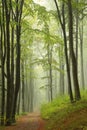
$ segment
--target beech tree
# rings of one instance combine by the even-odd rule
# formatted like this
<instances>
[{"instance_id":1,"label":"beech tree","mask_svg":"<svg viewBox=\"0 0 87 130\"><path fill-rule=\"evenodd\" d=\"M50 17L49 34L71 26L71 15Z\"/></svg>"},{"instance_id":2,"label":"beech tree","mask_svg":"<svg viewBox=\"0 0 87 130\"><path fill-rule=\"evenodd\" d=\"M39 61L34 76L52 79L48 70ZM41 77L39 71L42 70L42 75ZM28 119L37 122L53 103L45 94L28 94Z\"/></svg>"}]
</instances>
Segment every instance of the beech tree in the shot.
<instances>
[{"instance_id":1,"label":"beech tree","mask_svg":"<svg viewBox=\"0 0 87 130\"><path fill-rule=\"evenodd\" d=\"M5 12L4 1L2 1L2 5L3 5L1 9L1 15L0 16L1 16L0 20L1 18L0 30L1 28L0 39L0 43L1 41L0 46L0 50L1 54L0 52L1 62L1 71L2 85L2 98L1 103L2 101L1 108L1 125L5 124L4 123L4 119L5 105L5 67L6 53L6 47L5 42L6 38L5 34L6 34L5 26L5 22L4 13Z\"/></svg>"},{"instance_id":2,"label":"beech tree","mask_svg":"<svg viewBox=\"0 0 87 130\"><path fill-rule=\"evenodd\" d=\"M4 67L5 63L5 58L6 60L6 70L7 86L7 93L6 110L6 125L10 125L12 121L11 117L14 117L15 111L16 111L16 105L15 105L17 101L17 96L19 89L18 89L20 86L20 54L20 41L21 25L21 21L23 5L23 1L20 2L20 9L18 9L18 7L19 1L15 1L16 7L16 13L11 0L8 1L4 0L6 1L2 1L1 16L1 48L1 60L2 68L1 66L2 72L2 119L2 124L4 124L4 114L5 98L5 71ZM14 22L17 23L16 26L16 30L17 52L17 63L16 61L17 68L17 72L18 82L17 81L17 79L16 78L16 83L15 92L14 90L14 34ZM13 107L14 108L14 112L11 111L13 111ZM16 94L15 96L14 91ZM19 65L19 70L18 68ZM14 101L14 104L13 103Z\"/></svg>"},{"instance_id":3,"label":"beech tree","mask_svg":"<svg viewBox=\"0 0 87 130\"><path fill-rule=\"evenodd\" d=\"M38 108L43 100L50 102L56 97L60 95L69 94L70 100L72 102L82 99L81 98L80 90L86 88L86 75L84 72L85 69L84 66L86 64L85 55L86 37L85 38L86 33L84 27L86 27L86 24L84 25L86 18L86 8L87 2L79 0L74 1L72 0L61 0L63 1L58 0L48 1L49 8L45 5L37 4L37 2L32 0L27 1L21 0L2 0L0 3L0 109L1 113L0 114L0 120L1 125L10 125L16 121L16 114L19 114L27 112L32 112ZM52 6L53 6L53 3L55 7L50 7L50 2Z\"/></svg>"},{"instance_id":4,"label":"beech tree","mask_svg":"<svg viewBox=\"0 0 87 130\"><path fill-rule=\"evenodd\" d=\"M68 49L67 42L66 30L66 26L65 15L64 10L65 12L65 4L63 1L62 6L62 19L61 16L58 4L56 0L54 0L55 4L57 9L58 17L61 27L63 31L64 43L65 56L66 60L67 73L68 81L68 85L70 97L71 103L73 100L73 96L71 82L70 69L69 63L69 59L67 49L68 51L67 47ZM63 18L63 22L62 20Z\"/></svg>"},{"instance_id":5,"label":"beech tree","mask_svg":"<svg viewBox=\"0 0 87 130\"><path fill-rule=\"evenodd\" d=\"M21 24L22 12L23 8L24 0L21 0L21 2L18 0L16 2L16 19L15 17L17 25L16 26L16 55L17 53L16 62L16 79L15 84L14 97L14 101L12 115L12 120L15 121L16 108L17 102L18 93L20 88L20 58L21 52L20 48L21 50L20 46L21 48L20 44L20 40L21 36L20 38L21 34ZM20 7L17 6L20 4Z\"/></svg>"},{"instance_id":6,"label":"beech tree","mask_svg":"<svg viewBox=\"0 0 87 130\"><path fill-rule=\"evenodd\" d=\"M72 68L73 78L75 93L75 99L78 100L81 98L80 93L79 84L78 79L77 66L77 62L74 51L73 44L73 18L72 5L72 0L68 0L68 4L69 18L69 44L70 52L72 63Z\"/></svg>"}]
</instances>

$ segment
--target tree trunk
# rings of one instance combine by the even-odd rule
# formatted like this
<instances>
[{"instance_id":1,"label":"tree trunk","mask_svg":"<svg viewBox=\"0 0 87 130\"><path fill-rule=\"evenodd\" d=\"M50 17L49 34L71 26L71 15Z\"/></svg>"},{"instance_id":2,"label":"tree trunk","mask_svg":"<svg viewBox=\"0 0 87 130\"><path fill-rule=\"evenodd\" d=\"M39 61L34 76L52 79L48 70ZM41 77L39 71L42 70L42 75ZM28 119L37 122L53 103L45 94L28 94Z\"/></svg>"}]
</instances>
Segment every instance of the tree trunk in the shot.
<instances>
[{"instance_id":1,"label":"tree trunk","mask_svg":"<svg viewBox=\"0 0 87 130\"><path fill-rule=\"evenodd\" d=\"M50 95L50 101L54 100L53 99L53 94L52 81L53 83L52 74L52 48L49 44L48 42L47 51L48 55L48 59L49 71L49 89L50 93L49 91Z\"/></svg>"},{"instance_id":2,"label":"tree trunk","mask_svg":"<svg viewBox=\"0 0 87 130\"><path fill-rule=\"evenodd\" d=\"M20 87L20 29L18 29L20 27L17 26L16 30L17 28L16 33L16 37L17 45L17 49L16 54L17 52L16 65L16 83L15 87L14 100L13 108L12 119L14 123L15 121L15 117L17 104L17 100L18 94Z\"/></svg>"},{"instance_id":3,"label":"tree trunk","mask_svg":"<svg viewBox=\"0 0 87 130\"><path fill-rule=\"evenodd\" d=\"M6 0L5 1L5 6L6 20L6 37L7 43L6 41L7 45L7 60L6 58L7 62L6 60L7 75L7 97L6 112L6 125L11 125L11 105L10 107L11 101L11 82L10 67L10 9L9 8L11 7L8 7L8 4L9 3L11 2L9 0L8 3L7 2Z\"/></svg>"},{"instance_id":4,"label":"tree trunk","mask_svg":"<svg viewBox=\"0 0 87 130\"><path fill-rule=\"evenodd\" d=\"M59 21L60 22L63 33L64 41L64 48L65 52L66 64L67 71L68 83L69 93L71 102L73 102L73 96L71 83L71 79L70 72L69 61L68 54L67 49L68 51L67 46L67 42L66 33L66 29L65 16L65 5L63 2L62 9L62 19L61 17L58 4L56 0L54 0L57 10ZM63 23L62 21L63 18Z\"/></svg>"},{"instance_id":5,"label":"tree trunk","mask_svg":"<svg viewBox=\"0 0 87 130\"><path fill-rule=\"evenodd\" d=\"M21 0L20 4L20 8L19 10L18 3L19 5L19 0L16 0L16 5L17 3L16 10L16 24L17 22L16 29L16 56L17 54L16 61L16 79L15 83L16 81L15 86L14 99L13 108L12 117L12 121L15 122L16 121L15 118L17 104L17 100L18 94L20 87L20 57L21 53L20 48L21 50L20 46L21 48L20 43L21 29L21 22L22 12L24 1L25 0Z\"/></svg>"},{"instance_id":6,"label":"tree trunk","mask_svg":"<svg viewBox=\"0 0 87 130\"><path fill-rule=\"evenodd\" d=\"M3 24L1 24L1 42L0 46L1 56L1 68L2 82L2 100L1 103L2 101L1 106L1 125L4 125L4 120L5 106L5 79L4 74L5 68L4 67L5 63L6 53L5 40L6 40L5 37L5 26L4 22L5 22L4 19L4 3L2 0L2 12L1 10L2 14L1 18L2 16L1 21L4 21Z\"/></svg>"},{"instance_id":7,"label":"tree trunk","mask_svg":"<svg viewBox=\"0 0 87 130\"><path fill-rule=\"evenodd\" d=\"M60 94L63 95L64 95L64 72L63 74L64 70L64 59L63 52L63 48L64 47L60 46L59 51L59 56L60 70L60 85L59 83L60 90Z\"/></svg>"},{"instance_id":8,"label":"tree trunk","mask_svg":"<svg viewBox=\"0 0 87 130\"><path fill-rule=\"evenodd\" d=\"M33 58L31 53L30 55L30 70L29 77L30 81L29 82L29 92L30 90L29 95L30 93L29 98L30 98L29 103L29 108L30 112L33 112L33 105L34 93L34 89L33 91L34 87L34 85L33 81L34 83L33 79L34 81L33 76L32 70L33 70L32 62L32 58Z\"/></svg>"},{"instance_id":9,"label":"tree trunk","mask_svg":"<svg viewBox=\"0 0 87 130\"><path fill-rule=\"evenodd\" d=\"M77 7L76 10L76 56L77 68L77 76L78 74L78 23L79 25L78 17L79 19L78 14L78 0L76 0Z\"/></svg>"},{"instance_id":10,"label":"tree trunk","mask_svg":"<svg viewBox=\"0 0 87 130\"><path fill-rule=\"evenodd\" d=\"M83 62L84 64L83 55L83 21L82 19L82 24L80 28L80 49L81 61L81 78L82 84L82 88L85 89L85 85L84 76L84 68L83 64L84 66Z\"/></svg>"},{"instance_id":11,"label":"tree trunk","mask_svg":"<svg viewBox=\"0 0 87 130\"><path fill-rule=\"evenodd\" d=\"M17 109L17 113L19 116L20 112L20 108L21 98L21 91L19 91L18 100Z\"/></svg>"},{"instance_id":12,"label":"tree trunk","mask_svg":"<svg viewBox=\"0 0 87 130\"><path fill-rule=\"evenodd\" d=\"M14 27L12 27L11 30L11 104L12 108L11 113L11 119L12 117L12 112L13 108L14 94ZM12 22L13 20L13 13L12 15Z\"/></svg>"},{"instance_id":13,"label":"tree trunk","mask_svg":"<svg viewBox=\"0 0 87 130\"><path fill-rule=\"evenodd\" d=\"M68 0L68 4L69 18L69 44L71 56L72 62L72 68L73 78L75 93L75 99L78 100L81 98L80 93L79 85L78 80L77 67L77 63L76 58L74 53L73 42L73 20L72 7L72 0Z\"/></svg>"},{"instance_id":14,"label":"tree trunk","mask_svg":"<svg viewBox=\"0 0 87 130\"><path fill-rule=\"evenodd\" d=\"M25 92L24 79L24 62L23 60L21 64L22 74L22 110L23 114L25 111L24 98Z\"/></svg>"}]
</instances>

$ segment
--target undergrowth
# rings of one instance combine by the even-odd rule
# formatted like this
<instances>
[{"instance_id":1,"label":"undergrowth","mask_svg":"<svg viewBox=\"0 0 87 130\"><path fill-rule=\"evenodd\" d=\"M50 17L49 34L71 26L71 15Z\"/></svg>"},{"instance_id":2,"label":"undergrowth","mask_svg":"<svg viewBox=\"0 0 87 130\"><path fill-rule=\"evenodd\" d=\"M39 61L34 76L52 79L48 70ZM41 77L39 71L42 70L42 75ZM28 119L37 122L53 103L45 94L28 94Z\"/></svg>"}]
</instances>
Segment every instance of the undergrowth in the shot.
<instances>
[{"instance_id":1,"label":"undergrowth","mask_svg":"<svg viewBox=\"0 0 87 130\"><path fill-rule=\"evenodd\" d=\"M55 99L51 102L46 104L43 104L41 108L41 112L42 118L48 120L47 127L49 130L55 130L53 129L52 128L57 125L59 128L59 126L61 123L63 121L71 114L75 112L77 112L83 109L87 109L87 91L83 91L82 93L81 91L81 98L82 96L81 100L73 103L70 103L69 97L67 96L62 96ZM62 129L64 130L64 128Z\"/></svg>"}]
</instances>

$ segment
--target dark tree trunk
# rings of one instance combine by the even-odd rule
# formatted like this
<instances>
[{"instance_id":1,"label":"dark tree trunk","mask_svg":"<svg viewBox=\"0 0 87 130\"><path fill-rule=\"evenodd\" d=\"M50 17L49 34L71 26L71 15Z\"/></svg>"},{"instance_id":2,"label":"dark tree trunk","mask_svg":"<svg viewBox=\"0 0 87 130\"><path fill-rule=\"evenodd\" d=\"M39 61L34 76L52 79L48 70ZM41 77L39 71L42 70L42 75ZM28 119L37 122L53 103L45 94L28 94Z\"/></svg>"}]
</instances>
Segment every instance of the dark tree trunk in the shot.
<instances>
[{"instance_id":1,"label":"dark tree trunk","mask_svg":"<svg viewBox=\"0 0 87 130\"><path fill-rule=\"evenodd\" d=\"M20 30L18 26L17 26L16 30L17 28L16 33L16 37L17 45L17 49L16 54L17 52L16 65L16 83L14 95L14 101L13 108L12 119L14 123L15 121L15 117L17 104L17 100L18 94L20 87Z\"/></svg>"},{"instance_id":2,"label":"dark tree trunk","mask_svg":"<svg viewBox=\"0 0 87 130\"><path fill-rule=\"evenodd\" d=\"M2 103L1 108L2 106L1 111L1 125L4 125L4 114L5 110L4 112L5 108L5 84L4 71L4 66L5 62L3 56L3 47L1 47L1 54L2 52L1 57L1 64L2 68L1 66L2 74ZM2 44L2 42L0 43ZM2 33L2 32L1 31L1 33ZM3 45L1 45L1 46L2 46Z\"/></svg>"},{"instance_id":3,"label":"dark tree trunk","mask_svg":"<svg viewBox=\"0 0 87 130\"><path fill-rule=\"evenodd\" d=\"M68 4L69 18L69 43L70 51L72 62L72 68L73 78L75 93L75 99L78 100L81 98L80 93L79 85L78 80L77 67L77 63L76 58L74 53L73 42L73 20L72 7L72 0L68 0Z\"/></svg>"},{"instance_id":4,"label":"dark tree trunk","mask_svg":"<svg viewBox=\"0 0 87 130\"><path fill-rule=\"evenodd\" d=\"M63 23L62 21L60 13L58 4L56 0L54 0L57 10L58 16L61 26L63 32L64 42L64 48L65 52L66 64L67 72L68 82L68 86L71 103L73 100L73 96L71 83L71 79L70 72L69 61L68 54L67 49L68 51L67 46L67 42L66 33L66 29L65 16L65 11L64 7L65 9L65 5L63 2L62 9L62 13Z\"/></svg>"},{"instance_id":5,"label":"dark tree trunk","mask_svg":"<svg viewBox=\"0 0 87 130\"><path fill-rule=\"evenodd\" d=\"M78 12L79 14L78 9L78 0L76 0L77 7L76 10L76 56L77 68L77 76L78 74L78 26L79 24L78 17L79 19Z\"/></svg>"},{"instance_id":6,"label":"dark tree trunk","mask_svg":"<svg viewBox=\"0 0 87 130\"><path fill-rule=\"evenodd\" d=\"M5 26L4 13L4 3L2 0L2 9L1 13L2 11L1 22L2 23L4 24L1 24L1 42L0 46L1 56L1 68L2 82L2 97L1 110L1 125L4 125L4 120L5 106L5 76L4 78L5 65L6 51L6 47L5 42L6 38L5 40ZM4 21L4 22L3 23L3 21Z\"/></svg>"},{"instance_id":7,"label":"dark tree trunk","mask_svg":"<svg viewBox=\"0 0 87 130\"><path fill-rule=\"evenodd\" d=\"M12 117L12 112L13 108L14 94L14 27L12 27L11 30L11 104L12 108L11 113L11 119ZM12 22L14 20L13 17L13 13L12 16Z\"/></svg>"},{"instance_id":8,"label":"dark tree trunk","mask_svg":"<svg viewBox=\"0 0 87 130\"><path fill-rule=\"evenodd\" d=\"M1 58L1 64L2 68L1 66L2 73L1 71L2 75L2 98L1 111L1 125L4 125L4 119L5 105L5 84L4 71L4 65L3 52L0 53L2 53ZM3 51L3 50L2 49L2 51Z\"/></svg>"},{"instance_id":9,"label":"dark tree trunk","mask_svg":"<svg viewBox=\"0 0 87 130\"><path fill-rule=\"evenodd\" d=\"M17 3L16 10L16 24L17 22L16 29L16 56L17 54L16 61L16 77L15 86L14 99L13 108L12 117L12 121L15 122L16 121L15 118L16 111L17 105L17 100L18 94L20 87L20 57L21 53L20 49L21 49L20 43L21 29L21 22L22 12L24 1L25 0L21 0L21 2L18 1L20 0L16 0L16 5ZM18 4L19 5L20 2L20 8L19 8Z\"/></svg>"},{"instance_id":10,"label":"dark tree trunk","mask_svg":"<svg viewBox=\"0 0 87 130\"><path fill-rule=\"evenodd\" d=\"M5 4L5 8L6 20L6 37L7 43L6 41L7 45L7 60L6 58L7 62L6 60L7 75L7 97L6 112L6 125L11 125L11 105L10 107L11 101L11 82L10 67L10 7L8 7L8 3L10 4L10 2L9 0L7 4L7 2L8 1L4 0Z\"/></svg>"},{"instance_id":11,"label":"dark tree trunk","mask_svg":"<svg viewBox=\"0 0 87 130\"><path fill-rule=\"evenodd\" d=\"M19 116L20 112L20 108L21 98L21 91L19 91L18 100L17 109L17 113Z\"/></svg>"}]
</instances>

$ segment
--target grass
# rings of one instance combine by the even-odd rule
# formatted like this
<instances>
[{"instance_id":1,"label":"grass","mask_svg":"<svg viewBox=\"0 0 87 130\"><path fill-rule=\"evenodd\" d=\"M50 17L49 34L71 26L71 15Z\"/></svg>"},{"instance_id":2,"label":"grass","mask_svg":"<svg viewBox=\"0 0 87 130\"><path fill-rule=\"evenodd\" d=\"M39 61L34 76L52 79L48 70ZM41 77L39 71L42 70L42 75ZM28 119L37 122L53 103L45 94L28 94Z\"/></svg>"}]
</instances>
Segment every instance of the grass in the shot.
<instances>
[{"instance_id":1,"label":"grass","mask_svg":"<svg viewBox=\"0 0 87 130\"><path fill-rule=\"evenodd\" d=\"M46 129L51 130L74 130L76 128L76 130L79 130L76 127L83 127L83 125L81 125L81 123L84 124L84 121L86 125L87 123L87 91L84 91L80 94L82 95L82 99L81 100L71 104L69 100L69 98L70 97L66 96L59 97L55 99L50 103L42 105L41 110L41 114L44 119L48 120L47 123ZM85 124L86 129L83 130L87 130L87 124L86 126Z\"/></svg>"},{"instance_id":2,"label":"grass","mask_svg":"<svg viewBox=\"0 0 87 130\"><path fill-rule=\"evenodd\" d=\"M0 126L0 130L4 130L5 126Z\"/></svg>"},{"instance_id":3,"label":"grass","mask_svg":"<svg viewBox=\"0 0 87 130\"><path fill-rule=\"evenodd\" d=\"M61 109L66 107L66 105L70 103L69 98L66 96L61 96L63 97L59 97L55 99L51 102L46 104L43 104L41 108L41 114L43 118L47 119L51 118L49 117L58 110L62 110Z\"/></svg>"}]
</instances>

